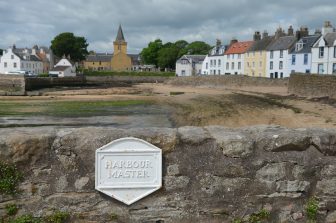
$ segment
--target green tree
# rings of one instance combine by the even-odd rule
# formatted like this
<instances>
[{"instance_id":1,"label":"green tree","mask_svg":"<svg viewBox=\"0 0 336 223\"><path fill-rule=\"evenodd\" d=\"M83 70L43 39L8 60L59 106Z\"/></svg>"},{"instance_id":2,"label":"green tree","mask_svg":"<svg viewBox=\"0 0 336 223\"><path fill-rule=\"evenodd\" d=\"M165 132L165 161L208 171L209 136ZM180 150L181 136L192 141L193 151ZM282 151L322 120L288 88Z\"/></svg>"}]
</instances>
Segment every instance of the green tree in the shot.
<instances>
[{"instance_id":1,"label":"green tree","mask_svg":"<svg viewBox=\"0 0 336 223\"><path fill-rule=\"evenodd\" d=\"M187 41L183 40L179 40L175 42L175 46L179 49L179 52L177 57L179 58L186 54L187 54L187 49L186 49L189 44Z\"/></svg>"},{"instance_id":2,"label":"green tree","mask_svg":"<svg viewBox=\"0 0 336 223\"><path fill-rule=\"evenodd\" d=\"M158 66L158 54L159 50L163 47L162 42L162 40L158 39L157 38L154 42L150 42L146 48L144 48L140 54L142 62L142 63L146 64L150 64Z\"/></svg>"},{"instance_id":3,"label":"green tree","mask_svg":"<svg viewBox=\"0 0 336 223\"><path fill-rule=\"evenodd\" d=\"M206 43L202 41L197 41L190 43L186 48L188 54L193 55L199 54L202 55L208 54L211 48L211 46Z\"/></svg>"},{"instance_id":4,"label":"green tree","mask_svg":"<svg viewBox=\"0 0 336 223\"><path fill-rule=\"evenodd\" d=\"M166 43L163 48L159 50L158 55L158 66L161 68L166 68L175 69L176 62L177 58L178 60L179 48L177 48L175 44L170 43Z\"/></svg>"},{"instance_id":5,"label":"green tree","mask_svg":"<svg viewBox=\"0 0 336 223\"><path fill-rule=\"evenodd\" d=\"M62 33L55 37L51 42L51 48L53 52L56 56L61 57L64 55L66 56L70 56L71 60L78 62L84 60L88 54L88 52L87 48L89 44L87 43L85 38L83 37L78 37L73 34L73 33L65 32L67 33Z\"/></svg>"}]
</instances>

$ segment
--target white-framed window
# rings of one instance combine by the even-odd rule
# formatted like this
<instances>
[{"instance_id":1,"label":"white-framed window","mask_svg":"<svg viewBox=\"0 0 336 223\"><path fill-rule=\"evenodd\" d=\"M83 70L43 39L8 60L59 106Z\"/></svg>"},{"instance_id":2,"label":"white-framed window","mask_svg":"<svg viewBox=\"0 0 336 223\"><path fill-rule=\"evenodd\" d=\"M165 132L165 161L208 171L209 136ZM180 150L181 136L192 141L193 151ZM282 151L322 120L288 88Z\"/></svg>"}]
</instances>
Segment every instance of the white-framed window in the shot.
<instances>
[{"instance_id":1,"label":"white-framed window","mask_svg":"<svg viewBox=\"0 0 336 223\"><path fill-rule=\"evenodd\" d=\"M231 67L232 70L234 70L234 62L232 62Z\"/></svg>"},{"instance_id":2,"label":"white-framed window","mask_svg":"<svg viewBox=\"0 0 336 223\"><path fill-rule=\"evenodd\" d=\"M218 59L218 66L221 66L221 61L222 60Z\"/></svg>"},{"instance_id":3,"label":"white-framed window","mask_svg":"<svg viewBox=\"0 0 336 223\"><path fill-rule=\"evenodd\" d=\"M206 64L206 69L208 69L208 61Z\"/></svg>"},{"instance_id":4,"label":"white-framed window","mask_svg":"<svg viewBox=\"0 0 336 223\"><path fill-rule=\"evenodd\" d=\"M227 62L226 65L226 70L229 70L229 62Z\"/></svg>"},{"instance_id":5,"label":"white-framed window","mask_svg":"<svg viewBox=\"0 0 336 223\"><path fill-rule=\"evenodd\" d=\"M216 66L216 60L212 61L214 62L214 66Z\"/></svg>"},{"instance_id":6,"label":"white-framed window","mask_svg":"<svg viewBox=\"0 0 336 223\"><path fill-rule=\"evenodd\" d=\"M283 68L283 61L280 61L279 64L279 69L282 70Z\"/></svg>"},{"instance_id":7,"label":"white-framed window","mask_svg":"<svg viewBox=\"0 0 336 223\"><path fill-rule=\"evenodd\" d=\"M4 62L4 67L7 68L7 62Z\"/></svg>"},{"instance_id":8,"label":"white-framed window","mask_svg":"<svg viewBox=\"0 0 336 223\"><path fill-rule=\"evenodd\" d=\"M280 50L280 58L283 58L283 50Z\"/></svg>"},{"instance_id":9,"label":"white-framed window","mask_svg":"<svg viewBox=\"0 0 336 223\"><path fill-rule=\"evenodd\" d=\"M238 54L238 59L241 59L241 54Z\"/></svg>"},{"instance_id":10,"label":"white-framed window","mask_svg":"<svg viewBox=\"0 0 336 223\"><path fill-rule=\"evenodd\" d=\"M213 65L213 61L211 59L210 61L210 67L214 66Z\"/></svg>"},{"instance_id":11,"label":"white-framed window","mask_svg":"<svg viewBox=\"0 0 336 223\"><path fill-rule=\"evenodd\" d=\"M270 64L270 70L273 70L273 61L271 61Z\"/></svg>"},{"instance_id":12,"label":"white-framed window","mask_svg":"<svg viewBox=\"0 0 336 223\"><path fill-rule=\"evenodd\" d=\"M334 58L336 58L336 46L334 46Z\"/></svg>"},{"instance_id":13,"label":"white-framed window","mask_svg":"<svg viewBox=\"0 0 336 223\"><path fill-rule=\"evenodd\" d=\"M11 59L14 59L14 55L11 55Z\"/></svg>"},{"instance_id":14,"label":"white-framed window","mask_svg":"<svg viewBox=\"0 0 336 223\"><path fill-rule=\"evenodd\" d=\"M274 57L274 51L270 51L270 59L273 59Z\"/></svg>"},{"instance_id":15,"label":"white-framed window","mask_svg":"<svg viewBox=\"0 0 336 223\"><path fill-rule=\"evenodd\" d=\"M238 62L238 70L241 70L241 62Z\"/></svg>"},{"instance_id":16,"label":"white-framed window","mask_svg":"<svg viewBox=\"0 0 336 223\"><path fill-rule=\"evenodd\" d=\"M307 65L308 63L308 54L304 54L304 65Z\"/></svg>"},{"instance_id":17,"label":"white-framed window","mask_svg":"<svg viewBox=\"0 0 336 223\"><path fill-rule=\"evenodd\" d=\"M319 58L323 58L324 56L324 47L319 47Z\"/></svg>"},{"instance_id":18,"label":"white-framed window","mask_svg":"<svg viewBox=\"0 0 336 223\"><path fill-rule=\"evenodd\" d=\"M293 54L292 57L292 65L295 65L296 63L296 55Z\"/></svg>"},{"instance_id":19,"label":"white-framed window","mask_svg":"<svg viewBox=\"0 0 336 223\"><path fill-rule=\"evenodd\" d=\"M14 69L15 68L17 68L17 63L15 61L13 64Z\"/></svg>"}]
</instances>

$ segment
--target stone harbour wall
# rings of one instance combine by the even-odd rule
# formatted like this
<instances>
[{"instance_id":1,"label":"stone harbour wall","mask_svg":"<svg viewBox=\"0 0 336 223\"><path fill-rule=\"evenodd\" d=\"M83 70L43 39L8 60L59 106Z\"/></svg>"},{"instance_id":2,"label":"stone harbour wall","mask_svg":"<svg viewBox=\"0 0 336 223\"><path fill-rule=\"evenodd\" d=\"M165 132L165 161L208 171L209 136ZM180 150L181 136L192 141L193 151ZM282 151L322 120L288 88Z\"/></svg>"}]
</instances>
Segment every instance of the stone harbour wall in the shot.
<instances>
[{"instance_id":1,"label":"stone harbour wall","mask_svg":"<svg viewBox=\"0 0 336 223\"><path fill-rule=\"evenodd\" d=\"M299 74L295 74L290 77L289 81L288 90L290 94L297 95L297 96L314 98L323 97L328 97L336 99L336 75L315 75Z\"/></svg>"},{"instance_id":2,"label":"stone harbour wall","mask_svg":"<svg viewBox=\"0 0 336 223\"><path fill-rule=\"evenodd\" d=\"M25 93L25 81L23 76L21 75L12 75L0 74L0 95L24 95Z\"/></svg>"},{"instance_id":3,"label":"stone harbour wall","mask_svg":"<svg viewBox=\"0 0 336 223\"><path fill-rule=\"evenodd\" d=\"M178 77L167 80L166 83L179 86L181 85L192 86L214 86L223 87L221 86L230 87L244 87L249 86L256 87L260 86L265 87L287 87L288 82L288 78L284 79L272 79L260 77L252 77L240 75L224 75L220 76L204 76L182 77Z\"/></svg>"},{"instance_id":4,"label":"stone harbour wall","mask_svg":"<svg viewBox=\"0 0 336 223\"><path fill-rule=\"evenodd\" d=\"M23 172L24 179L19 186L21 192L14 195L0 195L0 216L5 215L7 204L16 204L19 209L17 216L29 213L37 217L49 213L53 210L67 211L71 216L71 222L231 222L235 219L249 220L256 213L265 210L271 214L265 222L307 222L306 207L309 199L315 197L318 203L317 222L336 222L336 129L288 129L277 126L259 126L237 129L233 129L217 126L202 127L127 129L91 127L85 128L53 128L49 127L0 129L0 160L17 164L18 169ZM123 204L95 190L95 150L116 139L130 136L143 139L161 148L163 152L163 187L147 197L129 206Z\"/></svg>"}]
</instances>

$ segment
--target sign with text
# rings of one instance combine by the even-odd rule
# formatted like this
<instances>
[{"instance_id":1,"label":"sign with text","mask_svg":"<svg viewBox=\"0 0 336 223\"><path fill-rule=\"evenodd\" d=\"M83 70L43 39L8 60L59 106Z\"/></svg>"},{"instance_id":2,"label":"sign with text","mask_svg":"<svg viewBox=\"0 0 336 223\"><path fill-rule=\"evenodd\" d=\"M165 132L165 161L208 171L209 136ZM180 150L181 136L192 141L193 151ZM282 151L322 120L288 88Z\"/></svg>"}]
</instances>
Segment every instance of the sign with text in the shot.
<instances>
[{"instance_id":1,"label":"sign with text","mask_svg":"<svg viewBox=\"0 0 336 223\"><path fill-rule=\"evenodd\" d=\"M162 187L162 150L144 140L133 138L124 138L122 139L116 140L104 146L96 151L96 174L95 178L96 190L106 194L128 205L130 205Z\"/></svg>"}]
</instances>

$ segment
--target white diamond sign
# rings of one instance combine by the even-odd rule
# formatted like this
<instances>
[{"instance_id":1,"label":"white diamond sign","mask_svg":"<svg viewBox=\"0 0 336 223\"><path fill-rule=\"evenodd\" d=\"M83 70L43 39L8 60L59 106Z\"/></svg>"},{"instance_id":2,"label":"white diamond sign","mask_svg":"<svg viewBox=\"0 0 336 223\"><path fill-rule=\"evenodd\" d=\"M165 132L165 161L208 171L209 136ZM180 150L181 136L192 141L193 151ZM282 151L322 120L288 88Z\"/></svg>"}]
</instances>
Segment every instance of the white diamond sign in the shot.
<instances>
[{"instance_id":1,"label":"white diamond sign","mask_svg":"<svg viewBox=\"0 0 336 223\"><path fill-rule=\"evenodd\" d=\"M95 181L95 188L99 191L128 205L129 205L147 196L162 187L162 151L157 147L143 140L135 138L123 138L114 141L96 150Z\"/></svg>"}]
</instances>

